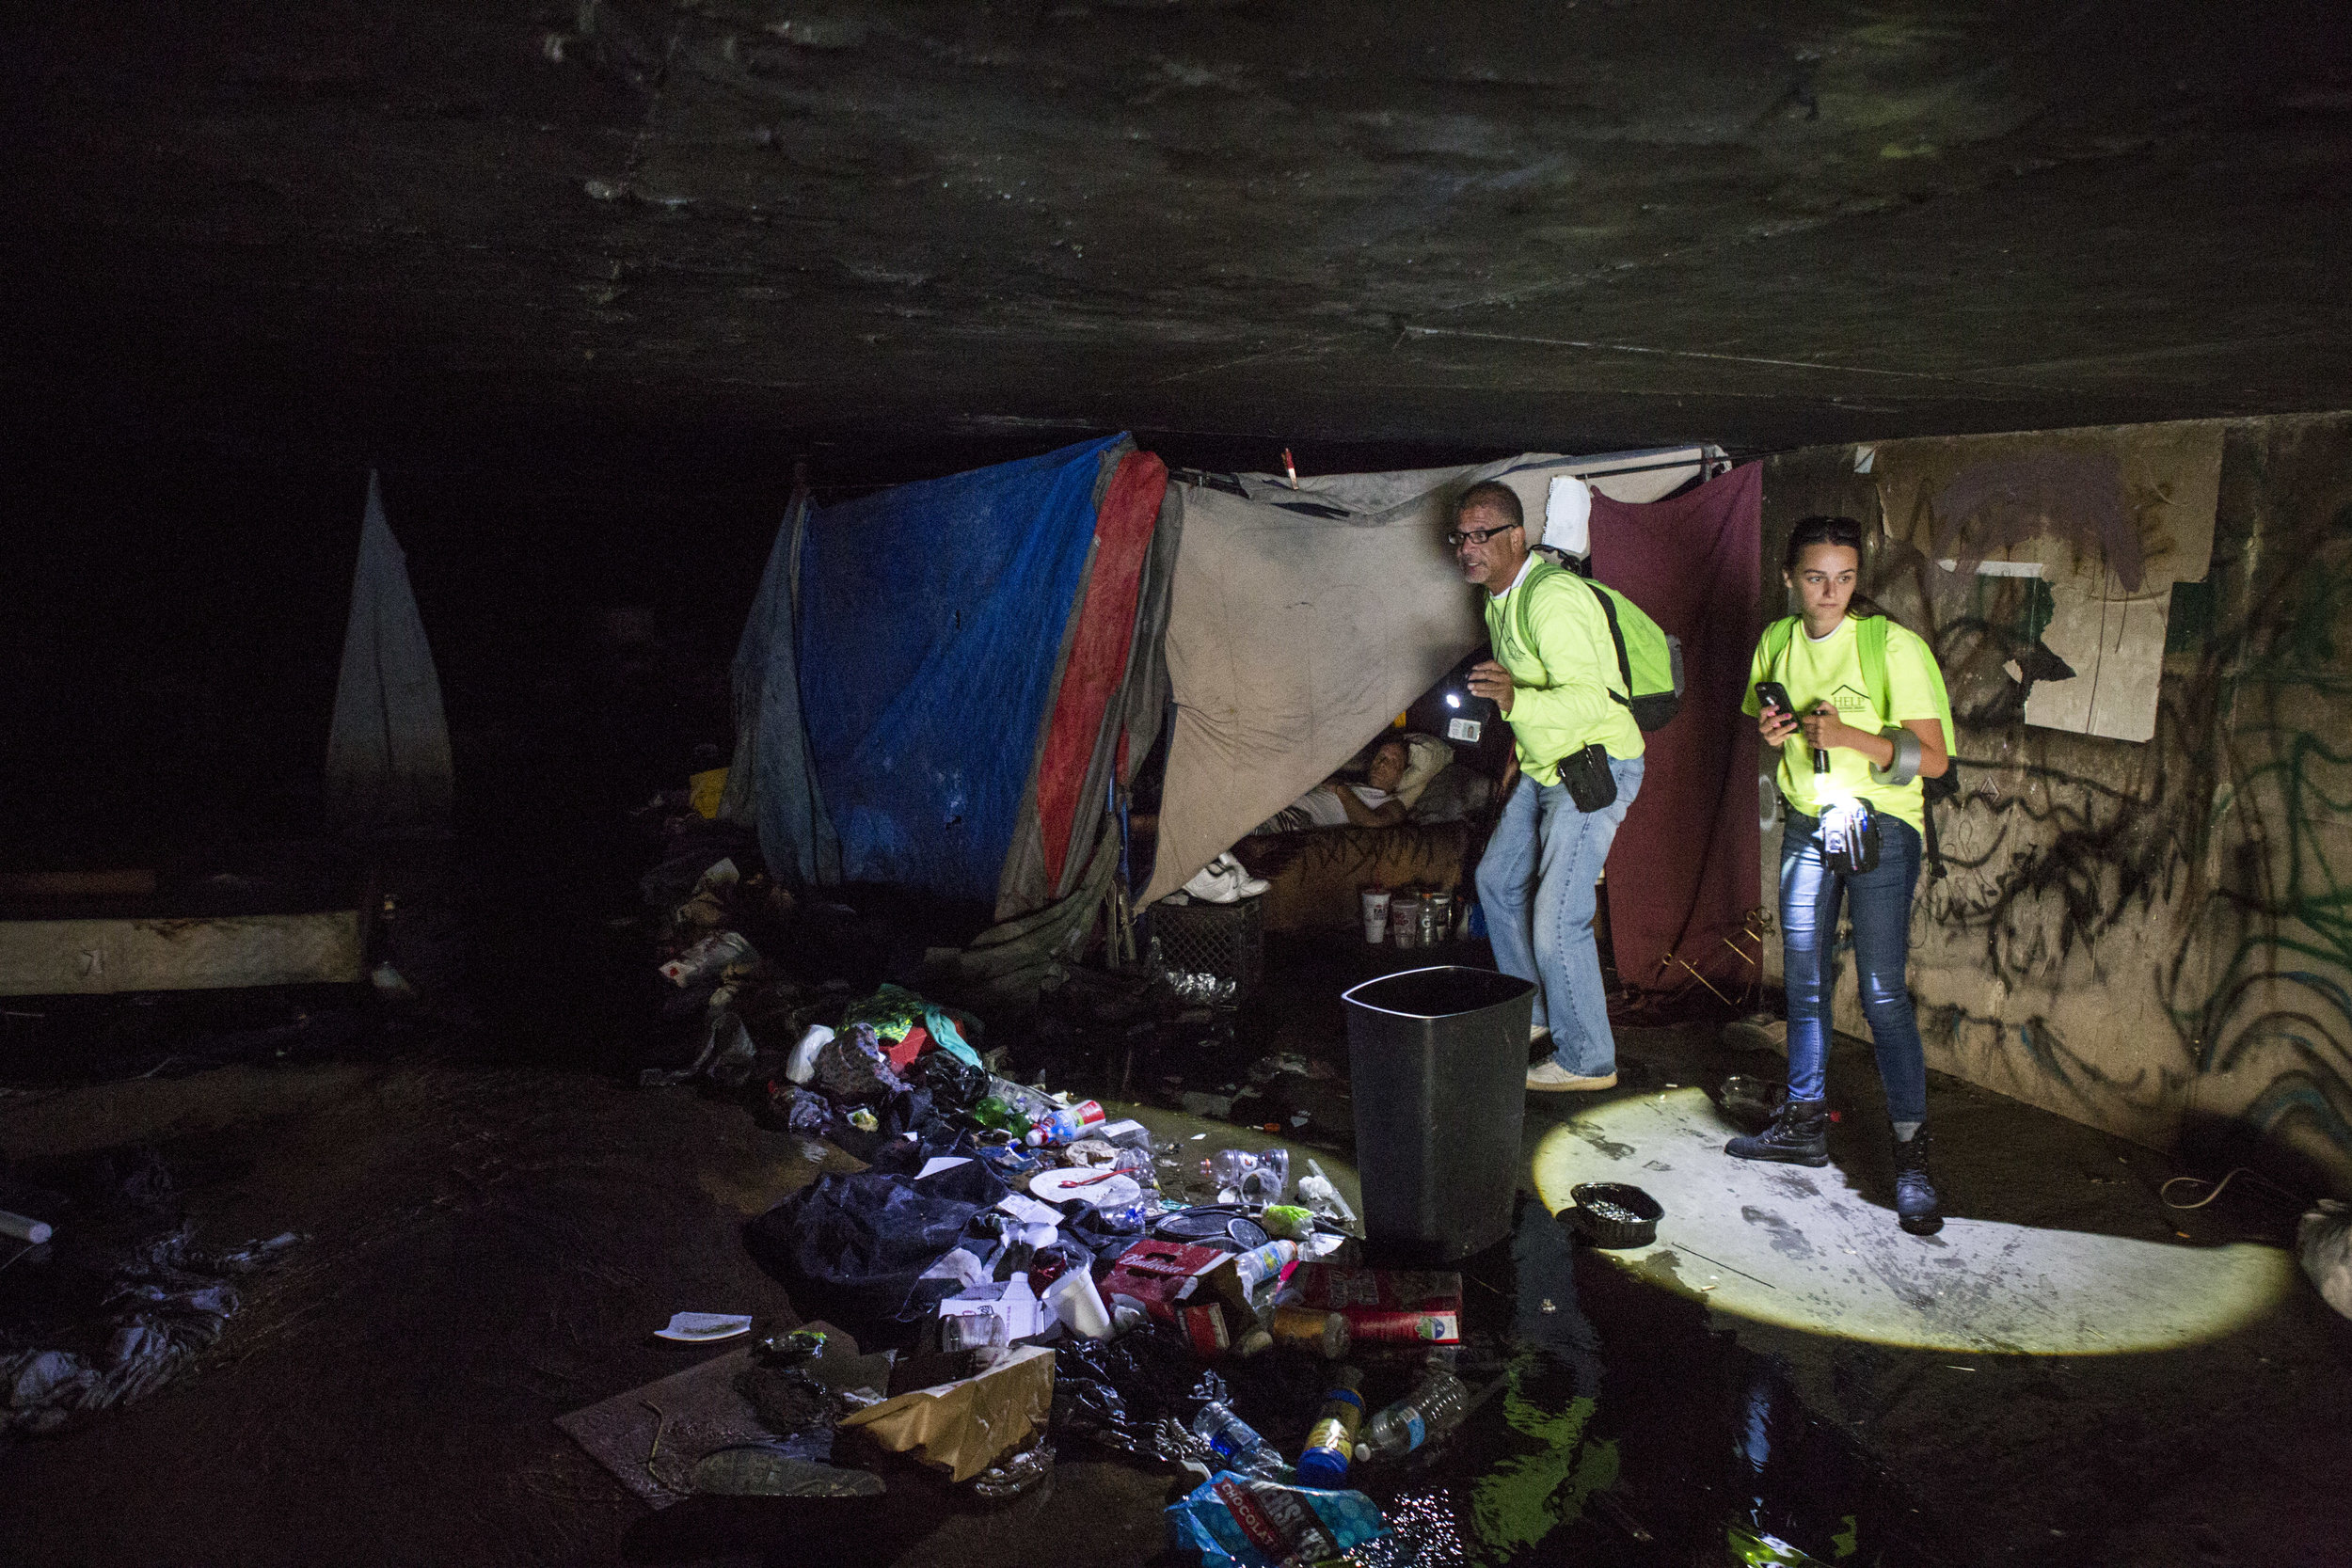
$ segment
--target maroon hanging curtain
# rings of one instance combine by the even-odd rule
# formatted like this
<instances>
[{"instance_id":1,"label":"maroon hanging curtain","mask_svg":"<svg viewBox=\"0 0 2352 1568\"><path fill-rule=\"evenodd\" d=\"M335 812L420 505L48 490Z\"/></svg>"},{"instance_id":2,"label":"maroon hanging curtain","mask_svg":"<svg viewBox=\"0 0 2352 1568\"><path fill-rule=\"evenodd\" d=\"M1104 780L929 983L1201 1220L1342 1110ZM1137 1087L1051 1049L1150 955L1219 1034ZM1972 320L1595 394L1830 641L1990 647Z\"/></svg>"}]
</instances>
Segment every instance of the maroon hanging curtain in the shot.
<instances>
[{"instance_id":1,"label":"maroon hanging curtain","mask_svg":"<svg viewBox=\"0 0 2352 1568\"><path fill-rule=\"evenodd\" d=\"M1647 735L1645 778L1610 854L1607 886L1610 926L1618 974L1627 985L1645 990L1677 990L1692 981L1682 963L1721 984L1743 985L1755 978L1753 941L1736 941L1758 897L1760 840L1756 792L1759 741L1753 722L1739 712L1759 626L1761 467L1750 463L1681 496L1650 504L1619 503L1595 493L1591 516L1591 559L1596 577L1625 594L1682 643L1686 681L1681 709L1669 724Z\"/></svg>"}]
</instances>

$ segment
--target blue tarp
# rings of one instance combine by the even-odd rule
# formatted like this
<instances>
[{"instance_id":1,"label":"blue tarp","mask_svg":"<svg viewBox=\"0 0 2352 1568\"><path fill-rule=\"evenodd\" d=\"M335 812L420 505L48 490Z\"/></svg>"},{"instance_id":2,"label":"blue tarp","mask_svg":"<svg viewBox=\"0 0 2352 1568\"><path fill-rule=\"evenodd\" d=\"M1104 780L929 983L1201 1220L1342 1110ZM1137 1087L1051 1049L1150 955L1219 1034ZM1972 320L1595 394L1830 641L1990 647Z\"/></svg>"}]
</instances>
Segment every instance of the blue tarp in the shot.
<instances>
[{"instance_id":1,"label":"blue tarp","mask_svg":"<svg viewBox=\"0 0 2352 1568\"><path fill-rule=\"evenodd\" d=\"M882 492L818 511L810 517L801 558L799 687L823 804L837 833L844 879L905 884L993 906L1029 778L1071 611L1091 550L1101 455L1127 439L1120 436L1073 446L1035 458Z\"/></svg>"},{"instance_id":2,"label":"blue tarp","mask_svg":"<svg viewBox=\"0 0 2352 1568\"><path fill-rule=\"evenodd\" d=\"M840 849L825 810L812 766L801 699L797 656L798 562L808 514L804 491L780 530L734 659L733 679L738 741L722 816L755 826L769 871L792 886L840 882Z\"/></svg>"}]
</instances>

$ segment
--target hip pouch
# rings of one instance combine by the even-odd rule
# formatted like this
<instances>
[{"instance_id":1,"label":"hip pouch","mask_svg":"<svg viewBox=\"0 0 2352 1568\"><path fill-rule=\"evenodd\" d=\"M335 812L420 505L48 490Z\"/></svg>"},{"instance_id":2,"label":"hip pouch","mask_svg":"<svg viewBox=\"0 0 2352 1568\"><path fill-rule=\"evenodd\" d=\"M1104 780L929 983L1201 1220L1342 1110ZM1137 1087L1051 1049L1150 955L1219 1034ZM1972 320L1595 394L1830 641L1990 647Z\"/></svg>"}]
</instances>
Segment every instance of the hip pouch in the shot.
<instances>
[{"instance_id":1,"label":"hip pouch","mask_svg":"<svg viewBox=\"0 0 2352 1568\"><path fill-rule=\"evenodd\" d=\"M1848 801L1829 806L1819 819L1823 865L1831 872L1844 877L1874 871L1880 862L1881 833L1875 815L1861 801Z\"/></svg>"},{"instance_id":2,"label":"hip pouch","mask_svg":"<svg viewBox=\"0 0 2352 1568\"><path fill-rule=\"evenodd\" d=\"M1581 813L1591 814L1612 805L1617 798L1617 787L1605 748L1595 742L1563 758L1557 766L1559 780Z\"/></svg>"}]
</instances>

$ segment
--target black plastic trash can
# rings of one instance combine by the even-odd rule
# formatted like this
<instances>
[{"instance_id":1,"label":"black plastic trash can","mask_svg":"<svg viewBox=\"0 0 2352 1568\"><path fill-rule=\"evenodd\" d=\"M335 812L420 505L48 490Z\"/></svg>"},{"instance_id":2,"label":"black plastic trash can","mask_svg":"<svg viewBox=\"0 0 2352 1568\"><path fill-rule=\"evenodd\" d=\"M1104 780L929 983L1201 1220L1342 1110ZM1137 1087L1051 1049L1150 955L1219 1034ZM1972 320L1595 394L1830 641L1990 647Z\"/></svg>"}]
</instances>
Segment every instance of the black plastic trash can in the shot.
<instances>
[{"instance_id":1,"label":"black plastic trash can","mask_svg":"<svg viewBox=\"0 0 2352 1568\"><path fill-rule=\"evenodd\" d=\"M1406 1263L1451 1262L1492 1244L1508 1234L1518 1172L1534 984L1491 971L1441 965L1363 982L1345 993L1358 1166L1368 1244L1385 1260Z\"/></svg>"}]
</instances>

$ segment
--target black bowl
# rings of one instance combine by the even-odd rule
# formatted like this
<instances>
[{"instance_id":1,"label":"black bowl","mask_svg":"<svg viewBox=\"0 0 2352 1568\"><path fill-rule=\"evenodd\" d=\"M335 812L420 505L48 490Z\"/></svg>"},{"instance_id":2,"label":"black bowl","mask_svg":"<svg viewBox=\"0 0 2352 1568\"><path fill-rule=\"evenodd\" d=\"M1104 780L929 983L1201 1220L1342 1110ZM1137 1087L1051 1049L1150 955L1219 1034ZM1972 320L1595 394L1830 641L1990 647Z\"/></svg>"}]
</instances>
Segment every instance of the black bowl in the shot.
<instances>
[{"instance_id":1,"label":"black bowl","mask_svg":"<svg viewBox=\"0 0 2352 1568\"><path fill-rule=\"evenodd\" d=\"M1664 1213L1662 1206L1641 1187L1624 1183L1601 1182L1577 1184L1570 1190L1577 1206L1562 1213L1594 1246L1608 1249L1636 1248L1656 1241L1657 1227Z\"/></svg>"}]
</instances>

